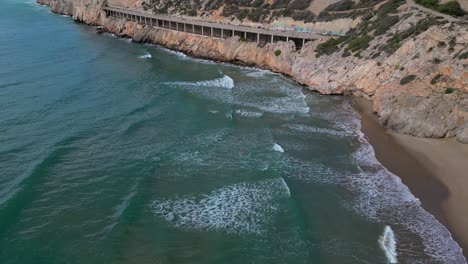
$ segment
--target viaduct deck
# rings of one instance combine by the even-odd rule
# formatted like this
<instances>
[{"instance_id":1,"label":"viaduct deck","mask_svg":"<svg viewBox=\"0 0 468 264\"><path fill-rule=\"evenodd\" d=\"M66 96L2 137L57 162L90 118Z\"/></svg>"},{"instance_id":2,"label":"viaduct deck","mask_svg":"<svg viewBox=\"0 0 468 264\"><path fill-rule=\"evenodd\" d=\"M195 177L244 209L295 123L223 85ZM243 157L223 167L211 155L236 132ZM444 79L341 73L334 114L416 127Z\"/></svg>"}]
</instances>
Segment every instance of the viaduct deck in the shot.
<instances>
[{"instance_id":1,"label":"viaduct deck","mask_svg":"<svg viewBox=\"0 0 468 264\"><path fill-rule=\"evenodd\" d=\"M104 7L103 9L108 16L125 19L146 25L157 27L164 29L172 30L215 38L224 39L229 37L238 36L247 41L257 42L262 44L271 43L279 41L293 41L299 50L306 42L319 39L328 38L325 36L309 32L273 30L238 25L234 25L197 20L158 14L151 14L113 7Z\"/></svg>"}]
</instances>

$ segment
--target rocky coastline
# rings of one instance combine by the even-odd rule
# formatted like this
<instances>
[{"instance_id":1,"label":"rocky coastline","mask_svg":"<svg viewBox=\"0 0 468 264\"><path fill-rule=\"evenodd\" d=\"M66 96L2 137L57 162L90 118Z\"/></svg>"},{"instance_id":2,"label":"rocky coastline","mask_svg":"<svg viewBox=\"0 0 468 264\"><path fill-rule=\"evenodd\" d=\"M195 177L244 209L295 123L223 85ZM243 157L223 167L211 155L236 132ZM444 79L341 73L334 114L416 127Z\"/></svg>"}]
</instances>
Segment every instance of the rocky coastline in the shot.
<instances>
[{"instance_id":1,"label":"rocky coastline","mask_svg":"<svg viewBox=\"0 0 468 264\"><path fill-rule=\"evenodd\" d=\"M38 3L49 6L53 12L71 16L74 20L99 27L118 36L131 38L136 42L146 42L156 44L194 56L217 61L236 63L270 70L287 75L312 90L324 94L351 94L370 99L373 103L374 112L378 115L380 124L393 131L419 137L438 138L455 137L459 142L468 143L468 55L468 26L462 22L443 21L429 27L418 35L404 39L399 47L390 54L379 50L393 40L395 35L416 25L430 15L407 4L400 6L398 10L401 19L387 30L387 34L372 39L366 48L353 56L342 50L317 56L317 47L326 40L309 42L299 51L292 42L279 42L260 46L255 43L242 41L238 36L222 40L151 27L120 19L106 17L101 7L113 4L102 0L38 0ZM280 56L276 51L281 50Z\"/></svg>"}]
</instances>

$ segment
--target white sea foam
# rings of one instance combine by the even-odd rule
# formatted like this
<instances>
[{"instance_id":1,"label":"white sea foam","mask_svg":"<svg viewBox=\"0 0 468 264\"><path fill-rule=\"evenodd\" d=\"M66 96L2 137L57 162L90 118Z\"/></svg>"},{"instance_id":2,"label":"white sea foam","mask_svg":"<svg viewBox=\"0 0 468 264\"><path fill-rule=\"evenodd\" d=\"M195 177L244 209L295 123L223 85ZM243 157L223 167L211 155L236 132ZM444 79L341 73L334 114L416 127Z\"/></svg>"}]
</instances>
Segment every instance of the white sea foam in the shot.
<instances>
[{"instance_id":1,"label":"white sea foam","mask_svg":"<svg viewBox=\"0 0 468 264\"><path fill-rule=\"evenodd\" d=\"M267 70L257 69L250 69L254 71L247 72L249 73L245 74L250 77L265 77L267 75L272 75L276 74L272 72Z\"/></svg>"},{"instance_id":2,"label":"white sea foam","mask_svg":"<svg viewBox=\"0 0 468 264\"><path fill-rule=\"evenodd\" d=\"M217 110L208 110L210 113L215 114L219 113L219 111Z\"/></svg>"},{"instance_id":3,"label":"white sea foam","mask_svg":"<svg viewBox=\"0 0 468 264\"><path fill-rule=\"evenodd\" d=\"M284 153L284 149L278 144L275 143L272 148L273 150L281 153Z\"/></svg>"},{"instance_id":4,"label":"white sea foam","mask_svg":"<svg viewBox=\"0 0 468 264\"><path fill-rule=\"evenodd\" d=\"M359 171L354 173L334 169L318 164L312 164L298 160L288 156L284 156L277 169L286 168L288 176L307 181L341 185L355 194L354 199L346 201L348 208L376 222L384 222L399 230L416 234L421 238L424 252L440 263L466 263L460 247L453 239L447 229L430 214L422 208L420 202L401 181L399 177L395 176L379 163L372 147L361 132L360 117L348 102L344 102L328 112L314 113L312 114L327 120L338 131L344 135L349 136L357 147L352 156ZM418 259L402 250L399 257L410 263L416 263Z\"/></svg>"},{"instance_id":5,"label":"white sea foam","mask_svg":"<svg viewBox=\"0 0 468 264\"><path fill-rule=\"evenodd\" d=\"M268 112L284 114L289 114L293 113L306 114L308 113L310 109L307 104L305 100L305 96L300 88L295 88L287 86L285 87L281 87L286 93L285 97L276 98L269 98L269 100L263 103L261 103L257 106L262 110Z\"/></svg>"},{"instance_id":6,"label":"white sea foam","mask_svg":"<svg viewBox=\"0 0 468 264\"><path fill-rule=\"evenodd\" d=\"M208 60L197 58L191 57L182 52L177 51L165 48L161 46L152 44L147 44L145 45L154 46L158 48L158 49L163 51L169 54L174 55L180 59L181 60L187 60L196 61L197 63L206 64L211 64L209 65L217 64L216 62ZM233 66L229 64L231 67Z\"/></svg>"},{"instance_id":7,"label":"white sea foam","mask_svg":"<svg viewBox=\"0 0 468 264\"><path fill-rule=\"evenodd\" d=\"M349 136L350 134L345 131L339 131L341 130L323 128L317 127L313 127L305 125L299 124L290 124L285 126L288 127L288 128L299 132L312 133L317 133L331 135L342 137Z\"/></svg>"},{"instance_id":8,"label":"white sea foam","mask_svg":"<svg viewBox=\"0 0 468 264\"><path fill-rule=\"evenodd\" d=\"M258 118L262 116L265 113L261 112L252 111L242 110L239 109L235 111L235 113L241 116L251 118Z\"/></svg>"},{"instance_id":9,"label":"white sea foam","mask_svg":"<svg viewBox=\"0 0 468 264\"><path fill-rule=\"evenodd\" d=\"M158 47L159 49L164 51L165 52L176 56L180 59L187 59L188 57L187 55L181 52L172 50L159 46Z\"/></svg>"},{"instance_id":10,"label":"white sea foam","mask_svg":"<svg viewBox=\"0 0 468 264\"><path fill-rule=\"evenodd\" d=\"M285 179L281 177L282 183L284 187L284 188L286 191L288 197L292 196L291 195L290 189L285 180L283 180Z\"/></svg>"},{"instance_id":11,"label":"white sea foam","mask_svg":"<svg viewBox=\"0 0 468 264\"><path fill-rule=\"evenodd\" d=\"M147 52L143 55L139 56L140 59L147 59L152 58L152 55L148 52Z\"/></svg>"},{"instance_id":12,"label":"white sea foam","mask_svg":"<svg viewBox=\"0 0 468 264\"><path fill-rule=\"evenodd\" d=\"M182 86L186 86L207 87L214 87L231 89L234 88L234 80L228 76L226 75L221 78L219 78L211 80L200 81L194 82L175 82L165 83L165 84Z\"/></svg>"},{"instance_id":13,"label":"white sea foam","mask_svg":"<svg viewBox=\"0 0 468 264\"><path fill-rule=\"evenodd\" d=\"M221 188L204 195L189 195L167 199L157 200L152 203L151 207L157 217L165 221L172 226L183 229L198 229L222 231L235 234L262 234L267 228L272 217L280 211L280 200L289 197L289 189L285 187L284 180L280 178L271 179L248 183L241 183Z\"/></svg>"},{"instance_id":14,"label":"white sea foam","mask_svg":"<svg viewBox=\"0 0 468 264\"><path fill-rule=\"evenodd\" d=\"M396 241L395 238L394 233L390 226L385 226L384 232L383 233L379 239L379 244L381 248L384 252L386 256L388 262L394 264L392 263L397 263Z\"/></svg>"}]
</instances>

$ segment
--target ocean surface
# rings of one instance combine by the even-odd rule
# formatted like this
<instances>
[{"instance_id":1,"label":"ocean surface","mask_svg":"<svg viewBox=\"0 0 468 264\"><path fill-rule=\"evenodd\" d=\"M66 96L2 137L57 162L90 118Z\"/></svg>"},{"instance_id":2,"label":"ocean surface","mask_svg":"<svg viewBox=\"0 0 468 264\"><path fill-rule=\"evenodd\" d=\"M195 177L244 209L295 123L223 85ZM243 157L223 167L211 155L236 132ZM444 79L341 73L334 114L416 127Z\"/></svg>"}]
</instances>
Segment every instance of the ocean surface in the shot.
<instances>
[{"instance_id":1,"label":"ocean surface","mask_svg":"<svg viewBox=\"0 0 468 264\"><path fill-rule=\"evenodd\" d=\"M398 178L387 171L375 158L373 150L360 131L360 119L348 98L314 95L286 78L270 72L195 59L155 46L139 44L107 34L97 35L93 27L73 22L70 18L54 14L30 0L1 0L0 5L0 263L314 263L318 264L385 263L465 263L461 250L444 227L421 207L419 201Z\"/></svg>"}]
</instances>

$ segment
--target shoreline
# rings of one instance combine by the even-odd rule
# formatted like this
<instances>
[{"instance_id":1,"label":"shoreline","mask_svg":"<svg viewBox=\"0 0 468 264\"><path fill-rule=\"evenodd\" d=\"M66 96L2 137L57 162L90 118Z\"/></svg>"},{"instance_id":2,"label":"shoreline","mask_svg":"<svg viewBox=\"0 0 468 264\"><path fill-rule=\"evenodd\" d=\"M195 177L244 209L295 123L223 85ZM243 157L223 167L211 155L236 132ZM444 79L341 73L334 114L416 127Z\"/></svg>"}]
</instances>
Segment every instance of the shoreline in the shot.
<instances>
[{"instance_id":1,"label":"shoreline","mask_svg":"<svg viewBox=\"0 0 468 264\"><path fill-rule=\"evenodd\" d=\"M462 248L464 257L468 260L468 207L463 213L459 212L463 201L468 200L468 193L463 195L463 187L468 190L468 177L458 177L458 182L443 174L453 174L450 166L437 160L442 154L457 155L447 148L448 144L459 145L465 145L450 139L416 138L411 136L390 132L379 124L368 99L352 96L355 108L361 116L362 131L374 149L376 157L382 165L399 178L421 202L421 206L446 227L457 244ZM231 60L223 60L198 54L172 46L156 42L150 39L138 39L134 35L125 33L118 34L104 25L104 32L112 34L119 38L130 38L134 43L151 44L169 50L179 52L191 57L219 63L223 63L269 71L283 75L298 84L310 88L307 84L302 83L289 74L273 68L263 67L257 64L235 59ZM464 154L461 159L468 156L468 143L465 147L459 147ZM455 175L468 171L468 162L462 169L456 170ZM444 146L445 151L437 154L432 154L438 150L439 144ZM74 21L92 26L103 26L96 24L91 24L73 19ZM307 89L309 92L323 94L318 90ZM323 95L346 95L346 93L332 93ZM72 16L55 11L51 8L51 12L68 16ZM457 195L453 195L452 191L458 186ZM46 4L42 4L38 0L38 4L50 7ZM457 199L457 197L467 197L467 199ZM426 154L431 151L431 155Z\"/></svg>"},{"instance_id":2,"label":"shoreline","mask_svg":"<svg viewBox=\"0 0 468 264\"><path fill-rule=\"evenodd\" d=\"M442 139L420 138L388 131L378 123L377 117L373 111L371 102L367 99L354 96L352 100L355 108L361 116L361 129L374 149L376 157L389 171L399 177L402 181L421 202L422 207L431 214L448 229L454 239L463 250L463 255L468 259L468 208L464 208L464 201L468 201L468 193L464 192L468 187L468 178L465 173L468 169L468 163L463 161L463 157L468 157L468 145L457 142L452 139Z\"/></svg>"}]
</instances>

